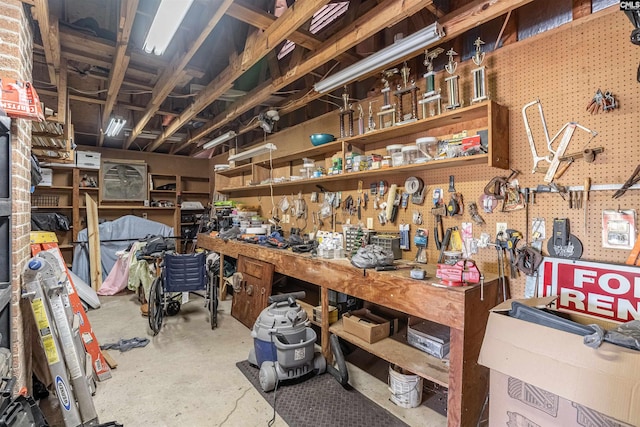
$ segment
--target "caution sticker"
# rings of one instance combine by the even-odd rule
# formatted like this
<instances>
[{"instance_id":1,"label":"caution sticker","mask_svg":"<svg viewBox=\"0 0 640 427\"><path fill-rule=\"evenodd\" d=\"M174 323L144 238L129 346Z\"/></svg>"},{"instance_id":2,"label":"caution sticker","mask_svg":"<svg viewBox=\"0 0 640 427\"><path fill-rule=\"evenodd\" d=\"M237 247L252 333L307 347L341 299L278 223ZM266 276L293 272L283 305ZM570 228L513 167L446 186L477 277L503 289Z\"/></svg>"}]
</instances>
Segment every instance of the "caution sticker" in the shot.
<instances>
[{"instance_id":1,"label":"caution sticker","mask_svg":"<svg viewBox=\"0 0 640 427\"><path fill-rule=\"evenodd\" d=\"M49 366L59 362L60 360L56 345L52 335L49 322L42 299L39 298L32 301L32 308L43 346Z\"/></svg>"}]
</instances>

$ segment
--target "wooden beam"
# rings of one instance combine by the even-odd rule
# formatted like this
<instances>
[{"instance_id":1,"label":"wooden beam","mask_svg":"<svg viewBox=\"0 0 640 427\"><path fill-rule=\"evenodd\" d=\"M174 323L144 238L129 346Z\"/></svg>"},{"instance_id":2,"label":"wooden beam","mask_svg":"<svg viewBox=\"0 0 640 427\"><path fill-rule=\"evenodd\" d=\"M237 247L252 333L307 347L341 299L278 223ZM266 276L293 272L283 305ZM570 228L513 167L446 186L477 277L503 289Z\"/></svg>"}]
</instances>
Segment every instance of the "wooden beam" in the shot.
<instances>
[{"instance_id":1,"label":"wooden beam","mask_svg":"<svg viewBox=\"0 0 640 427\"><path fill-rule=\"evenodd\" d=\"M250 109L260 104L275 92L292 83L303 76L334 58L337 54L345 51L377 33L383 29L393 25L423 9L427 2L423 0L385 0L377 6L355 20L352 24L339 31L323 43L322 47L311 53L310 57L300 64L295 64L280 78L274 79L270 85L263 85L253 90L242 98L234 103L222 114L215 117L212 121L196 131L191 139L185 142L185 145L202 138L212 131L228 123Z\"/></svg>"},{"instance_id":2,"label":"wooden beam","mask_svg":"<svg viewBox=\"0 0 640 427\"><path fill-rule=\"evenodd\" d=\"M57 74L60 68L60 43L58 21L55 17L50 14L49 5L48 0L35 0L35 19L37 19L39 29L41 34L50 81L50 84L57 85Z\"/></svg>"},{"instance_id":3,"label":"wooden beam","mask_svg":"<svg viewBox=\"0 0 640 427\"><path fill-rule=\"evenodd\" d=\"M590 15L592 10L592 4L591 0L572 0L572 15L574 21L580 18Z\"/></svg>"},{"instance_id":4,"label":"wooden beam","mask_svg":"<svg viewBox=\"0 0 640 427\"><path fill-rule=\"evenodd\" d=\"M68 106L68 98L67 75L67 62L66 58L61 58L60 63L60 69L58 77L58 87L57 93L58 97L57 110L57 118L59 123L65 123L67 114Z\"/></svg>"},{"instance_id":5,"label":"wooden beam","mask_svg":"<svg viewBox=\"0 0 640 427\"><path fill-rule=\"evenodd\" d=\"M311 17L318 9L327 4L330 0L308 0L296 3L285 11L279 18L262 33L254 37L248 37L245 48L242 54L234 59L227 68L223 71L201 91L187 110L171 123L158 139L148 146L148 151L152 151L158 148L166 139L177 131L193 117L222 95L226 91L231 88L237 78L266 55L266 53L274 48Z\"/></svg>"},{"instance_id":6,"label":"wooden beam","mask_svg":"<svg viewBox=\"0 0 640 427\"><path fill-rule=\"evenodd\" d=\"M73 52L92 57L100 57L109 67L115 54L116 46L115 42L86 34L63 26L60 30L60 41L62 53ZM159 75L159 70L166 68L169 64L169 62L153 55L142 53L136 50L132 50L130 54L131 56L131 64L128 71L130 72L134 70L144 74L148 78L155 78ZM194 78L200 78L204 77L204 71L191 67L186 67L185 72Z\"/></svg>"},{"instance_id":7,"label":"wooden beam","mask_svg":"<svg viewBox=\"0 0 640 427\"><path fill-rule=\"evenodd\" d=\"M227 15L232 17L240 21L265 31L277 18L273 15L243 1L236 1L227 11ZM322 41L309 31L301 29L298 29L289 35L288 39L299 45L311 50L316 48L321 45Z\"/></svg>"},{"instance_id":8,"label":"wooden beam","mask_svg":"<svg viewBox=\"0 0 640 427\"><path fill-rule=\"evenodd\" d=\"M128 149L131 144L140 134L149 121L154 115L182 77L183 71L189 62L197 52L223 16L226 11L233 2L233 0L222 0L220 4L216 3L209 3L209 8L210 18L198 35L195 40L191 41L188 50L181 55L176 55L169 65L165 68L153 90L152 98L148 103L148 108L137 122L130 135L127 139L123 148Z\"/></svg>"},{"instance_id":9,"label":"wooden beam","mask_svg":"<svg viewBox=\"0 0 640 427\"><path fill-rule=\"evenodd\" d=\"M445 36L442 41L451 40L467 31L504 14L531 2L533 0L495 0L488 4L486 0L476 0L444 16L440 22L445 29ZM308 73L305 62L297 67L296 70L290 70L280 82L274 82L270 91L265 88L257 88L235 103L221 115L214 118L211 122L194 132L191 138L175 149L179 151L187 145L200 139L229 121L229 117L236 117L254 106L254 102L262 102L273 92L292 82L286 79L286 84L280 86L286 78L292 75L299 77ZM285 107L278 110L281 117L305 106L323 95L309 89L306 93L294 95L284 102ZM382 3L374 9L374 14L387 17L388 14L380 13L380 8L389 1ZM255 123L243 129L238 133L244 133L259 126ZM358 32L364 29L358 26L359 19L352 27L356 28ZM340 31L336 36L344 38L349 38ZM318 50L312 58L320 56L323 50ZM402 2L405 7L409 2ZM337 45L332 48L337 49Z\"/></svg>"},{"instance_id":10,"label":"wooden beam","mask_svg":"<svg viewBox=\"0 0 640 427\"><path fill-rule=\"evenodd\" d=\"M127 52L131 31L135 18L138 5L138 0L121 0L118 24L116 51L110 69L106 101L102 113L102 124L101 129L106 129L108 123L122 85L130 60L130 56ZM104 140L104 131L101 131L98 140L98 147L102 147Z\"/></svg>"}]
</instances>

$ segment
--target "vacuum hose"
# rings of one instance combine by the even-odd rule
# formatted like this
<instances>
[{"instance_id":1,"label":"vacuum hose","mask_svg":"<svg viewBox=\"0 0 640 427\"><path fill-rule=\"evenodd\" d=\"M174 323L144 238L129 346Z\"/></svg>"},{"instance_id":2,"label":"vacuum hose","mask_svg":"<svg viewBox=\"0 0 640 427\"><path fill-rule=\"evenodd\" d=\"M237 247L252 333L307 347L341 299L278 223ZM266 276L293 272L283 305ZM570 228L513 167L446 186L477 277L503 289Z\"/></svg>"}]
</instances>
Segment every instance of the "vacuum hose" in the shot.
<instances>
[{"instance_id":1,"label":"vacuum hose","mask_svg":"<svg viewBox=\"0 0 640 427\"><path fill-rule=\"evenodd\" d=\"M337 336L331 333L330 338L330 342L334 358L337 368L332 365L328 364L326 368L327 372L331 374L342 386L346 388L348 383L348 372L345 360L340 345L339 340Z\"/></svg>"}]
</instances>

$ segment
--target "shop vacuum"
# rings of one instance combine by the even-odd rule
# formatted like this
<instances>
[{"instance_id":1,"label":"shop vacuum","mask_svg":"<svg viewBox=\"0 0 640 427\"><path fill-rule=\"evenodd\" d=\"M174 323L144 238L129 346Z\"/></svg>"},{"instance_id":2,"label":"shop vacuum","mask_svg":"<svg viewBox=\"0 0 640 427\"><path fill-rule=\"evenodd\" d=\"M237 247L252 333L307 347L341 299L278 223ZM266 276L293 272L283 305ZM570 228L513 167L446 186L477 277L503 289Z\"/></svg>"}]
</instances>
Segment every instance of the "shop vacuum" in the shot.
<instances>
[{"instance_id":1,"label":"shop vacuum","mask_svg":"<svg viewBox=\"0 0 640 427\"><path fill-rule=\"evenodd\" d=\"M261 312L253 327L251 334L254 340L254 347L250 352L248 359L249 363L260 368L259 377L261 387L266 392L274 390L278 382L302 377L313 373L320 375L326 371L331 373L345 387L348 381L346 364L336 336L332 335L330 340L334 358L337 368L327 364L325 359L320 352L316 352L314 348L317 337L316 333L309 325L310 323L306 312L295 300L305 298L305 291L293 293L269 296L270 305Z\"/></svg>"}]
</instances>

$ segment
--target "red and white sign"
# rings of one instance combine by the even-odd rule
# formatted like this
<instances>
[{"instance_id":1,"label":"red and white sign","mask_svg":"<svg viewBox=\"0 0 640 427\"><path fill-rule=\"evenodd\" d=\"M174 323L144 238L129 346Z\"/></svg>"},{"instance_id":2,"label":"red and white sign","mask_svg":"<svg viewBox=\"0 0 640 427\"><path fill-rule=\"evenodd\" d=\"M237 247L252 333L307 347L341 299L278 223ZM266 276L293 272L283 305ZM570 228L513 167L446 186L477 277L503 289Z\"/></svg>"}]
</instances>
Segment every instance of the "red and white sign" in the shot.
<instances>
[{"instance_id":1,"label":"red and white sign","mask_svg":"<svg viewBox=\"0 0 640 427\"><path fill-rule=\"evenodd\" d=\"M558 295L556 302L558 309L581 313L618 322L625 322L633 320L640 320L640 268L633 266L581 261L546 257L541 267L541 277L539 283L539 296L545 296Z\"/></svg>"}]
</instances>

